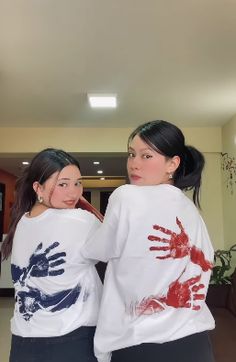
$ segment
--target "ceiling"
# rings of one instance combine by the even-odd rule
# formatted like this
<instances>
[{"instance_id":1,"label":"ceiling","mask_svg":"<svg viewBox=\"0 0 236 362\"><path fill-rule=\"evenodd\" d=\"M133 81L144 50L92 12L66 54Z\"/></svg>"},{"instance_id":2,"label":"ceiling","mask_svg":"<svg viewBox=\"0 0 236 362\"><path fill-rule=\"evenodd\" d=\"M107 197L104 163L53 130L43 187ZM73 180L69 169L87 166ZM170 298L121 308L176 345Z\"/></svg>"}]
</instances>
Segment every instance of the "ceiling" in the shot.
<instances>
[{"instance_id":1,"label":"ceiling","mask_svg":"<svg viewBox=\"0 0 236 362\"><path fill-rule=\"evenodd\" d=\"M205 126L220 126L229 121L236 111L236 0L180 0L176 1L164 0L99 0L0 0L0 127L134 127L143 122L155 119L165 119L184 127ZM117 93L119 107L115 110L95 110L89 108L86 93Z\"/></svg>"}]
</instances>

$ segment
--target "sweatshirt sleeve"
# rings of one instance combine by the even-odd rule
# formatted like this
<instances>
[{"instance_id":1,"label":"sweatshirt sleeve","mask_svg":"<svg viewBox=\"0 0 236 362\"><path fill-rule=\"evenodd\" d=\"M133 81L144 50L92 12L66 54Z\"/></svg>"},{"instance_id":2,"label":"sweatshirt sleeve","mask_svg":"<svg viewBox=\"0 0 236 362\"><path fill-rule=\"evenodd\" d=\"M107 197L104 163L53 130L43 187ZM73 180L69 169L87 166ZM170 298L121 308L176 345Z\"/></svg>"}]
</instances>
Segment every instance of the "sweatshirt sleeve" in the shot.
<instances>
[{"instance_id":1,"label":"sweatshirt sleeve","mask_svg":"<svg viewBox=\"0 0 236 362\"><path fill-rule=\"evenodd\" d=\"M122 229L121 208L121 202L120 193L118 189L112 193L109 199L108 204L103 223L101 225L90 237L83 247L81 251L84 258L106 262L113 258L116 258L120 256L122 244L125 239L125 230L120 230Z\"/></svg>"}]
</instances>

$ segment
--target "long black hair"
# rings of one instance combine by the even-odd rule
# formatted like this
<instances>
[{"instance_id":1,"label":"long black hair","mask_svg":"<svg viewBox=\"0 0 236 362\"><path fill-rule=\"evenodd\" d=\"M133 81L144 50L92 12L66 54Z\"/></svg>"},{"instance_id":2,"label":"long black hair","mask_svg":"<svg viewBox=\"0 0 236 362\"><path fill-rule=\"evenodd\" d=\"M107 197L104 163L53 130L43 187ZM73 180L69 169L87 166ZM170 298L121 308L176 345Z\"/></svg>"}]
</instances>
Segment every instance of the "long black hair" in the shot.
<instances>
[{"instance_id":1,"label":"long black hair","mask_svg":"<svg viewBox=\"0 0 236 362\"><path fill-rule=\"evenodd\" d=\"M137 135L147 144L153 149L167 158L171 158L178 155L180 159L180 164L173 176L173 185L182 190L193 190L193 202L200 208L200 199L199 195L200 191L202 173L205 162L203 154L194 147L185 145L185 138L181 130L173 124L169 122L161 120L155 120L141 125L134 130L128 138L128 146L133 139Z\"/></svg>"},{"instance_id":2,"label":"long black hair","mask_svg":"<svg viewBox=\"0 0 236 362\"><path fill-rule=\"evenodd\" d=\"M42 185L45 181L49 179L52 174L56 172L60 172L63 168L69 165L76 165L80 171L79 161L63 150L51 148L47 148L38 153L32 160L29 166L25 168L22 174L16 182L15 199L11 212L11 219L8 233L2 245L1 251L3 260L8 258L11 253L13 240L17 224L24 213L28 212L32 209L38 197L33 189L33 183L37 181Z\"/></svg>"}]
</instances>

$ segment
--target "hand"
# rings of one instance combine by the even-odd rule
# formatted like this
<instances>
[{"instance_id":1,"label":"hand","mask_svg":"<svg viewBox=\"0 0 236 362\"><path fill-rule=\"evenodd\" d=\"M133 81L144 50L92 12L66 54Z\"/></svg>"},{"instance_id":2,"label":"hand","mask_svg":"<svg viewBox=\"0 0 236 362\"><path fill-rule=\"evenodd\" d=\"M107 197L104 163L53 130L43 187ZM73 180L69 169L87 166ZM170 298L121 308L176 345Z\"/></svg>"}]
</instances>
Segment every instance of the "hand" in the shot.
<instances>
[{"instance_id":1,"label":"hand","mask_svg":"<svg viewBox=\"0 0 236 362\"><path fill-rule=\"evenodd\" d=\"M204 300L205 298L205 294L197 294L197 293L200 289L204 288L204 284L197 284L200 280L201 276L199 275L200 276L193 277L182 283L177 280L170 284L169 289L166 296L165 301L166 304L175 308L190 308L194 310L199 310L201 306L190 303L194 300Z\"/></svg>"},{"instance_id":2,"label":"hand","mask_svg":"<svg viewBox=\"0 0 236 362\"><path fill-rule=\"evenodd\" d=\"M149 235L147 240L160 242L168 244L170 245L166 246L152 246L148 249L151 251L167 251L169 252L165 255L160 256L156 256L157 259L161 259L174 258L172 259L180 258L184 257L190 253L190 247L188 235L185 232L182 224L180 220L176 217L176 222L180 229L180 233L178 234L170 230L158 225L154 225L153 228L154 230L158 230L162 232L167 235L171 235L171 238L169 239L158 237L154 235Z\"/></svg>"},{"instance_id":3,"label":"hand","mask_svg":"<svg viewBox=\"0 0 236 362\"><path fill-rule=\"evenodd\" d=\"M39 244L35 251L31 256L29 262L29 266L27 269L29 274L33 277L37 277L56 276L64 273L64 269L52 269L64 263L65 263L65 259L62 257L67 256L65 252L56 253L51 255L52 256L48 256L49 252L58 246L60 244L57 242L55 242L43 251L42 250L42 243Z\"/></svg>"}]
</instances>

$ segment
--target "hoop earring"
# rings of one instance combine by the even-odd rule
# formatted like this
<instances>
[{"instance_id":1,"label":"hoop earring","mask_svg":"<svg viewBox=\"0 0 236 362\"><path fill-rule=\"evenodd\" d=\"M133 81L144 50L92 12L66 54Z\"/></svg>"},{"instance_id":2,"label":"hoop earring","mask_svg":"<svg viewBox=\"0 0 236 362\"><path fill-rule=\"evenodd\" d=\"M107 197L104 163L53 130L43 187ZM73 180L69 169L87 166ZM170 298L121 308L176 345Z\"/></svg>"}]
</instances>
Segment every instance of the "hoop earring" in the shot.
<instances>
[{"instance_id":1,"label":"hoop earring","mask_svg":"<svg viewBox=\"0 0 236 362\"><path fill-rule=\"evenodd\" d=\"M43 202L43 197L42 197L38 195L37 194L37 199L40 204L44 203Z\"/></svg>"}]
</instances>

